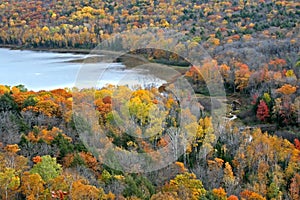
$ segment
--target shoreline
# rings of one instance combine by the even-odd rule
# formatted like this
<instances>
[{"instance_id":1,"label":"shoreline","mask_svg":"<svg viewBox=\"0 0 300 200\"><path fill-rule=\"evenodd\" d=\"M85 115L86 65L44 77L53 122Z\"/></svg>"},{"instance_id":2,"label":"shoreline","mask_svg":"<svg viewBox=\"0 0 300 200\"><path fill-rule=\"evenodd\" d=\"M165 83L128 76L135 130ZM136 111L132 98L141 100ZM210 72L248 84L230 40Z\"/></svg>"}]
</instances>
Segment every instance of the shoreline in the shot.
<instances>
[{"instance_id":1,"label":"shoreline","mask_svg":"<svg viewBox=\"0 0 300 200\"><path fill-rule=\"evenodd\" d=\"M76 54L91 55L90 57L84 58L75 59L70 61L66 61L69 63L92 63L104 61L102 57L100 55L100 58L95 49L93 54L93 49L62 49L52 48L54 49L48 48L30 48L21 46L13 45L6 45L0 44L0 48L6 48L10 50L19 50L39 52L61 53L71 53ZM151 61L146 58L142 56L135 55L129 54L125 54L127 55L122 55L122 56L113 61L113 63L122 63L125 67L125 69L131 69L142 65L149 64L156 64L173 68L173 69L179 73L179 74L184 75L189 68L189 67L185 66L175 65L157 61ZM168 82L174 79L175 77L170 78L166 81ZM165 76L168 77L167 73Z\"/></svg>"},{"instance_id":2,"label":"shoreline","mask_svg":"<svg viewBox=\"0 0 300 200\"><path fill-rule=\"evenodd\" d=\"M33 48L25 47L16 45L2 44L0 44L0 48L6 48L12 50L21 50L38 51L45 52L62 53L66 53L83 54L92 54L90 53L94 50L92 49L67 49L49 48L39 48L41 47Z\"/></svg>"},{"instance_id":3,"label":"shoreline","mask_svg":"<svg viewBox=\"0 0 300 200\"><path fill-rule=\"evenodd\" d=\"M0 44L0 48L6 48L12 50L24 50L40 52L44 52L63 53L68 53L89 55L99 55L96 50L92 49L77 49L73 48L71 49L61 48L63 49L55 48L44 48L36 47L38 48L29 47L25 47L16 45L6 44ZM181 71L181 70L185 71L188 67L181 64L177 65L172 64L158 60L156 61L150 61L143 57L123 55L119 58L113 62L120 62L125 65L128 69L132 68L140 64L151 63L153 63L165 65L171 67L177 68L177 70ZM72 61L69 62L75 62L73 63L80 62L84 62L85 59L76 59ZM98 61L102 61L98 57ZM133 65L133 62L137 62L135 63ZM90 59L88 60L92 60L94 59ZM97 59L94 60L97 61Z\"/></svg>"}]
</instances>

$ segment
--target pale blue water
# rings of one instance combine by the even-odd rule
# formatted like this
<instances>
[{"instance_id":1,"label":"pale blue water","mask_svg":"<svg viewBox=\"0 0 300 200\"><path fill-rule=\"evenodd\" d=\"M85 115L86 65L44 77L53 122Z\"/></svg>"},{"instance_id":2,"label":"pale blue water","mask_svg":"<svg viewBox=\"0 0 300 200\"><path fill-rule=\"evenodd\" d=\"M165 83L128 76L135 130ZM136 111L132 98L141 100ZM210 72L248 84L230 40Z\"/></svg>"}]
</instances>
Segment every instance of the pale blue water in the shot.
<instances>
[{"instance_id":1,"label":"pale blue water","mask_svg":"<svg viewBox=\"0 0 300 200\"><path fill-rule=\"evenodd\" d=\"M46 90L58 88L73 87L101 87L107 84L117 84L121 85L128 84L142 84L145 79L145 75L141 75L137 71L131 70L125 70L123 65L120 63L100 63L94 64L72 63L65 62L71 60L84 58L89 55L85 55L66 53L60 53L46 52L22 50L11 50L3 48L0 48L0 84L14 86L14 85L23 84L27 88L35 91L44 89ZM157 80L152 80L153 82L157 82Z\"/></svg>"}]
</instances>

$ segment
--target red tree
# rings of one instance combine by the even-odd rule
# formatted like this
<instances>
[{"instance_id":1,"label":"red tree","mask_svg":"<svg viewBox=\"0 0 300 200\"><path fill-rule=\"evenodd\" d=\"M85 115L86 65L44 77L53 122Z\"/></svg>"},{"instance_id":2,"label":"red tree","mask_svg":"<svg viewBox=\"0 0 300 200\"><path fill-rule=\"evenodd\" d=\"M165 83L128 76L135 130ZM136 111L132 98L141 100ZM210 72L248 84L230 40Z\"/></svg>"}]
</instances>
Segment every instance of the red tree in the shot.
<instances>
[{"instance_id":1,"label":"red tree","mask_svg":"<svg viewBox=\"0 0 300 200\"><path fill-rule=\"evenodd\" d=\"M295 147L299 150L300 150L300 141L297 139L294 140Z\"/></svg>"},{"instance_id":2,"label":"red tree","mask_svg":"<svg viewBox=\"0 0 300 200\"><path fill-rule=\"evenodd\" d=\"M256 116L259 120L264 121L269 117L270 117L269 113L269 109L266 103L264 102L266 101L260 100L260 102L258 106Z\"/></svg>"}]
</instances>

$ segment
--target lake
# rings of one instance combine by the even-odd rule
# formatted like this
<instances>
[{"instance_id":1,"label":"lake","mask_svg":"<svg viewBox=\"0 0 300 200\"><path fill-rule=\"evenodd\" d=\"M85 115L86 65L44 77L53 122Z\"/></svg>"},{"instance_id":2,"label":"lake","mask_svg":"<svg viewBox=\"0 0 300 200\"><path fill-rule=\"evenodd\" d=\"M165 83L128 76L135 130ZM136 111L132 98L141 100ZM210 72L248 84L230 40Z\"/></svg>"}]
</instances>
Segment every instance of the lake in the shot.
<instances>
[{"instance_id":1,"label":"lake","mask_svg":"<svg viewBox=\"0 0 300 200\"><path fill-rule=\"evenodd\" d=\"M21 50L12 50L4 48L0 48L0 84L12 86L22 84L30 90L47 90L66 87L71 88L75 86L96 87L102 87L108 84L121 85L128 85L132 86L140 84L143 85L152 83L157 84L164 82L137 70L130 69L125 69L125 66L121 63L88 63L69 62L76 60L83 59L89 56L85 54L61 53L39 51ZM91 76L98 77L96 81L90 80ZM82 74L82 68L87 75ZM80 82L77 81L79 76Z\"/></svg>"}]
</instances>

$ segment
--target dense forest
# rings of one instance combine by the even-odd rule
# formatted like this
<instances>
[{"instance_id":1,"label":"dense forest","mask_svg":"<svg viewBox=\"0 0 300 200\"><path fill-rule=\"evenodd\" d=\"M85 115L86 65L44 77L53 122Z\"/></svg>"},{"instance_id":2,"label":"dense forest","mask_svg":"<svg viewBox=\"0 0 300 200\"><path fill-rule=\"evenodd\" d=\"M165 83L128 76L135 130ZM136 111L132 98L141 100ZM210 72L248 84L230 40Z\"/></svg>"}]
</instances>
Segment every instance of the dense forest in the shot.
<instances>
[{"instance_id":1,"label":"dense forest","mask_svg":"<svg viewBox=\"0 0 300 200\"><path fill-rule=\"evenodd\" d=\"M132 87L125 85L108 85L102 88L70 88L50 90L32 91L21 85L14 86L0 85L0 194L2 199L26 199L30 200L47 199L132 199L170 200L189 199L244 200L283 199L299 200L300 196L300 80L300 37L299 33L300 3L296 1L262 0L219 1L139 0L105 0L101 1L87 0L46 0L42 1L0 0L0 45L4 47L45 50L71 51L109 49L139 57L127 65L125 57L117 57L112 61L122 61L129 67L136 67L141 64L167 64L179 72L174 76L161 71L155 73L169 80L161 86L143 85ZM218 90L220 84L225 91Z\"/></svg>"},{"instance_id":2,"label":"dense forest","mask_svg":"<svg viewBox=\"0 0 300 200\"><path fill-rule=\"evenodd\" d=\"M24 198L29 199L62 199L66 198L75 199L225 199L277 199L281 198L299 199L299 167L300 143L298 139L294 139L294 144L281 137L263 132L258 128L241 130L228 120L224 127L214 126L211 117L203 112L199 119L190 120L180 124L184 129L177 134L178 112L178 103L173 95L164 96L155 88L132 90L125 86L110 86L100 89L71 90L62 89L35 92L29 91L23 86L7 87L1 86L0 108L1 112L1 171L0 176L2 199ZM158 170L141 173L128 173L111 151L117 152L132 152L148 154L154 163L168 158L162 158L158 149L170 150L170 155L176 152L164 147L173 142L175 136L179 144L185 145L185 151L177 161ZM267 103L271 102L271 98L266 93L259 101L256 117L264 122L270 115ZM90 138L94 139L99 131L108 137L99 139L93 147L87 142ZM90 153L96 147L105 146L109 142L115 146L105 148L104 154ZM131 160L129 166L136 167L132 171L144 171L139 169L148 168L137 161ZM194 119L193 110L186 109L180 112L185 119ZM120 105L123 101L128 107L131 116L126 119L126 112ZM74 111L84 107L87 113L81 115L71 110L73 105ZM89 120L81 117L97 115L96 123L88 123L96 119L91 116ZM290 91L283 86L278 91ZM160 105L165 105L166 110L159 110ZM186 138L190 138L188 143L181 143ZM154 114L150 109L155 110Z\"/></svg>"},{"instance_id":3,"label":"dense forest","mask_svg":"<svg viewBox=\"0 0 300 200\"><path fill-rule=\"evenodd\" d=\"M295 1L272 1L268 0L254 1L247 0L239 1L204 1L180 1L174 0L158 1L154 0L148 1L138 0L126 1L113 1L107 0L103 1L83 0L50 0L40 1L2 0L0 7L1 16L0 21L0 44L11 44L29 47L42 47L51 48L55 47L76 48L87 48L94 47L104 40L108 38L113 34L139 28L171 28L186 34L186 38L182 38L182 42L194 41L201 42L205 45L212 44L216 46L237 41L248 41L252 39L290 39L291 44L297 42L299 23L299 2Z\"/></svg>"}]
</instances>

